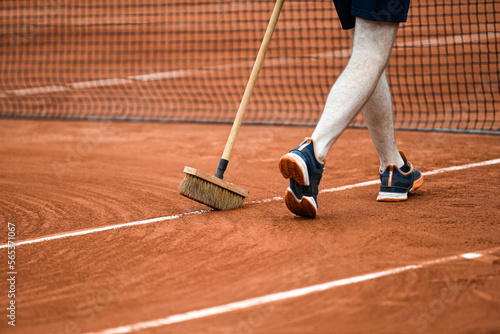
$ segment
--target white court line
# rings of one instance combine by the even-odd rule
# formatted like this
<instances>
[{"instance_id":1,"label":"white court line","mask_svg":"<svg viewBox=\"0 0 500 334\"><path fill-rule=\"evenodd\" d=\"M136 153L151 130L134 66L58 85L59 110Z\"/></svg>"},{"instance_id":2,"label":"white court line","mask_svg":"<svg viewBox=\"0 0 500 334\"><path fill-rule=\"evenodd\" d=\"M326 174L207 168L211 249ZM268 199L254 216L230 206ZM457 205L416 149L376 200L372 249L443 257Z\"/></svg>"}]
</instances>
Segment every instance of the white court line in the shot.
<instances>
[{"instance_id":1,"label":"white court line","mask_svg":"<svg viewBox=\"0 0 500 334\"><path fill-rule=\"evenodd\" d=\"M466 253L461 255L463 258L470 259L475 259L483 256L482 254L478 253Z\"/></svg>"},{"instance_id":2,"label":"white court line","mask_svg":"<svg viewBox=\"0 0 500 334\"><path fill-rule=\"evenodd\" d=\"M210 209L208 210L203 210L197 211L174 215L132 222L114 225L97 228L90 229L77 231L68 233L59 234L51 236L34 239L27 240L15 243L15 247L22 245L37 243L64 238L83 235L104 231L116 229L131 226L135 226L153 223L163 221L176 219L184 216L191 215L200 214L214 210ZM10 245L4 244L0 245L0 249L6 248Z\"/></svg>"},{"instance_id":3,"label":"white court line","mask_svg":"<svg viewBox=\"0 0 500 334\"><path fill-rule=\"evenodd\" d=\"M68 87L64 86L56 85L52 85L54 86L43 86L28 88L9 91L5 93L13 94L18 96L22 96L38 94L44 94L58 92L68 90Z\"/></svg>"},{"instance_id":4,"label":"white court line","mask_svg":"<svg viewBox=\"0 0 500 334\"><path fill-rule=\"evenodd\" d=\"M96 88L101 87L118 85L132 83L133 81L131 80L119 78L113 78L111 79L106 79L90 81L80 82L76 83L68 84L71 88L78 89Z\"/></svg>"},{"instance_id":5,"label":"white court line","mask_svg":"<svg viewBox=\"0 0 500 334\"><path fill-rule=\"evenodd\" d=\"M454 166L450 167L442 168L435 170L422 173L424 176L438 174L452 171L456 171L471 168L480 166L484 166L498 164L500 163L500 159L495 159L491 160L478 163L472 163L459 166Z\"/></svg>"},{"instance_id":6,"label":"white court line","mask_svg":"<svg viewBox=\"0 0 500 334\"><path fill-rule=\"evenodd\" d=\"M7 91L3 93L0 92L0 98L6 98L11 94L22 96L46 93L52 93L67 90L71 88L76 89L84 89L127 84L134 83L130 80L149 81L153 81L184 77L204 73L208 71L216 71L231 70L243 68L251 68L255 62L245 62L241 63L214 66L196 69L186 69L130 76L126 78L113 78L89 81L85 82L71 83L64 86L43 86ZM394 50L412 47L427 47L453 45L461 44L496 38L500 38L500 32L491 32L487 33L479 33L449 36L445 37L395 43ZM351 53L351 49L343 49L330 52L306 55L298 58L289 58L287 57L266 59L265 66L274 66L297 62L307 58L318 58L322 59L337 58L348 58Z\"/></svg>"},{"instance_id":7,"label":"white court line","mask_svg":"<svg viewBox=\"0 0 500 334\"><path fill-rule=\"evenodd\" d=\"M177 219L189 215L202 214L213 211L213 209L206 210L203 210L162 217L132 222L114 225L91 229L59 234L51 236L21 241L14 244L17 246L42 242L70 237L83 235L110 230L131 226L143 225L163 221ZM422 173L424 176L467 169L477 167L500 164L500 159L495 159L486 161L458 166L447 167ZM333 192L346 190L360 187L364 187L372 185L379 184L380 180L374 180L322 190L321 193ZM273 198L250 202L249 204L261 204L270 202L283 200L283 197L273 197ZM9 244L0 244L0 249L7 248Z\"/></svg>"},{"instance_id":8,"label":"white court line","mask_svg":"<svg viewBox=\"0 0 500 334\"><path fill-rule=\"evenodd\" d=\"M197 72L201 70L191 69L186 69L182 70L178 70L174 71L162 72L148 74L131 76L127 77L130 79L144 81L153 81L166 79L183 77L197 73Z\"/></svg>"},{"instance_id":9,"label":"white court line","mask_svg":"<svg viewBox=\"0 0 500 334\"><path fill-rule=\"evenodd\" d=\"M223 305L173 315L148 321L139 322L134 324L116 327L96 332L90 332L85 334L122 334L135 332L141 330L155 328L177 323L189 321L239 310L307 295L314 293L328 290L337 287L354 284L382 277L398 274L407 271L413 270L462 259L469 259L469 253L429 260L414 264L376 272L328 282L310 286L248 299ZM482 256L482 253L489 253L499 251L500 247L473 252L478 257Z\"/></svg>"},{"instance_id":10,"label":"white court line","mask_svg":"<svg viewBox=\"0 0 500 334\"><path fill-rule=\"evenodd\" d=\"M482 40L500 38L500 32L490 32L486 33L478 33L462 35L457 35L444 37L425 40L415 40L417 41L403 43L403 45L399 45L400 43L395 44L395 47L399 48L410 47L429 47L445 45L463 44L467 43L476 42Z\"/></svg>"}]
</instances>

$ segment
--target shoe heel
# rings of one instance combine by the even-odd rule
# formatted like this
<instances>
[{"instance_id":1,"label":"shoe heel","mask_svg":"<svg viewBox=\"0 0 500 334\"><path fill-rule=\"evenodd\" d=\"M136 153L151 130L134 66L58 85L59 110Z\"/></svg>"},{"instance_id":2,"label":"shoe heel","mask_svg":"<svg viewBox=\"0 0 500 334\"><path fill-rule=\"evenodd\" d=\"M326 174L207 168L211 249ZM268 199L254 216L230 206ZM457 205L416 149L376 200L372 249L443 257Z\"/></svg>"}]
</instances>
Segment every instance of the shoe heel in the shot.
<instances>
[{"instance_id":1,"label":"shoe heel","mask_svg":"<svg viewBox=\"0 0 500 334\"><path fill-rule=\"evenodd\" d=\"M287 179L291 178L299 184L303 186L308 186L309 184L308 176L307 171L307 167L304 161L298 157L293 154L288 153L280 158L279 165L280 171L283 177Z\"/></svg>"},{"instance_id":2,"label":"shoe heel","mask_svg":"<svg viewBox=\"0 0 500 334\"><path fill-rule=\"evenodd\" d=\"M289 187L286 192L284 197L286 206L287 206L288 210L297 215L308 218L316 218L318 208L314 201L314 199L306 197L302 197L300 200L295 197L292 190Z\"/></svg>"}]
</instances>

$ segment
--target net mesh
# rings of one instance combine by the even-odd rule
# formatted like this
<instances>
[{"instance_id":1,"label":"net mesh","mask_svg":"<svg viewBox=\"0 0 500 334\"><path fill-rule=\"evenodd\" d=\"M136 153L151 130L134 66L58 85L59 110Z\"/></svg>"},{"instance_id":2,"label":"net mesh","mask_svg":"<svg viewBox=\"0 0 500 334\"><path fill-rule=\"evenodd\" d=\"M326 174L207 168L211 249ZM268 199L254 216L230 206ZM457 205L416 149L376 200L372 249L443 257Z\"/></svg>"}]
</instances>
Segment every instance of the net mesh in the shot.
<instances>
[{"instance_id":1,"label":"net mesh","mask_svg":"<svg viewBox=\"0 0 500 334\"><path fill-rule=\"evenodd\" d=\"M274 1L132 0L88 0L12 1L2 0L0 4L0 69L0 117L18 118L85 119L232 123L274 5ZM436 130L491 133L500 133L500 124L495 113L500 108L499 77L500 1L421 0L412 2L408 22L401 26L387 72L392 91L396 126L402 129ZM245 123L311 125L318 121L331 86L346 64L350 54L350 33L342 31L332 1L286 1L245 118ZM360 115L353 121L352 126L364 126Z\"/></svg>"}]
</instances>

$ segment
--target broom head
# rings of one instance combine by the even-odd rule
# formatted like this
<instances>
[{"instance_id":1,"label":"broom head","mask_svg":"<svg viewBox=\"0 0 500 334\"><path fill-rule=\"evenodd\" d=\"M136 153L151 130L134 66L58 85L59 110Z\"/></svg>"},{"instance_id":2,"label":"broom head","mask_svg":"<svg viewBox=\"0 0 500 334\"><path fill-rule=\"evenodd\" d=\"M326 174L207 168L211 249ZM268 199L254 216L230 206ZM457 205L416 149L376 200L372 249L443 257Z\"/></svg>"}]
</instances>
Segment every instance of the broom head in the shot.
<instances>
[{"instance_id":1,"label":"broom head","mask_svg":"<svg viewBox=\"0 0 500 334\"><path fill-rule=\"evenodd\" d=\"M246 197L248 197L249 192L228 182L207 173L186 166L184 169L185 176L179 187L179 193L184 196L213 208L220 210L226 210L241 207Z\"/></svg>"}]
</instances>

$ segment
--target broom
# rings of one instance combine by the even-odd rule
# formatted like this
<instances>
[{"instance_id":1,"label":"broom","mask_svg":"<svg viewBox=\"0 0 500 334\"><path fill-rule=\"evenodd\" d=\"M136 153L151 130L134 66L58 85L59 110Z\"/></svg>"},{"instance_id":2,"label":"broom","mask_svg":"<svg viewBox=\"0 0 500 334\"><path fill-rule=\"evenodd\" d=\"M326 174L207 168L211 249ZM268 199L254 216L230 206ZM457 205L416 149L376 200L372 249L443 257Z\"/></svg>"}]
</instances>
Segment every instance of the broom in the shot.
<instances>
[{"instance_id":1,"label":"broom","mask_svg":"<svg viewBox=\"0 0 500 334\"><path fill-rule=\"evenodd\" d=\"M254 88L268 48L271 38L276 26L283 4L284 0L277 0L274 8L264 37L238 110L228 139L222 156L219 163L215 177L209 174L186 166L184 169L185 176L179 187L180 194L210 207L221 210L233 209L241 206L250 192L233 184L223 180L223 176L228 164L230 155L239 130L252 93Z\"/></svg>"}]
</instances>

